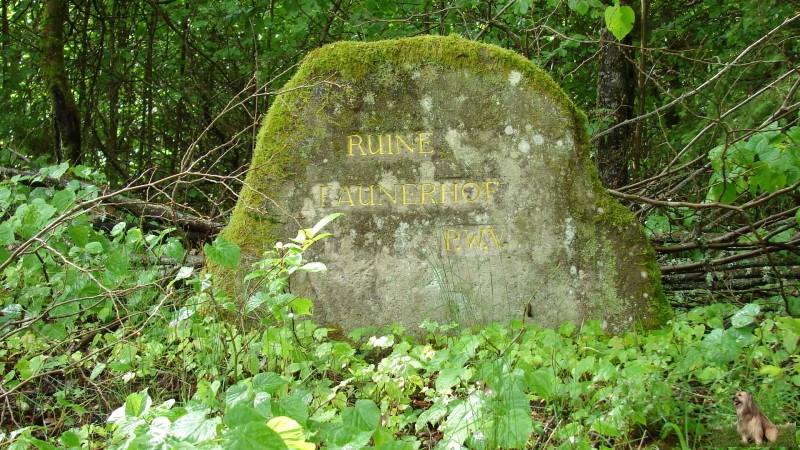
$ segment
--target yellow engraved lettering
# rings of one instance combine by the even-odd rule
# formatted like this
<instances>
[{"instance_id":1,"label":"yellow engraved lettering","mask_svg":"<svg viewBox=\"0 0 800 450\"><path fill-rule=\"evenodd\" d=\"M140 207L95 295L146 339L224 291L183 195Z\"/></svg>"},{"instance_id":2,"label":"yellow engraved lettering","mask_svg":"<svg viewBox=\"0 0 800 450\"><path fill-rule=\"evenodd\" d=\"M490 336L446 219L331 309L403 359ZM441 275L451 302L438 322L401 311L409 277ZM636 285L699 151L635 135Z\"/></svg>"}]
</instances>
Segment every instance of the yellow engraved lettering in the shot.
<instances>
[{"instance_id":1,"label":"yellow engraved lettering","mask_svg":"<svg viewBox=\"0 0 800 450\"><path fill-rule=\"evenodd\" d=\"M420 186L420 204L426 204L426 197L429 197L430 203L435 204L436 202L434 196L434 194L436 187L433 183L421 183Z\"/></svg>"},{"instance_id":2,"label":"yellow engraved lettering","mask_svg":"<svg viewBox=\"0 0 800 450\"><path fill-rule=\"evenodd\" d=\"M405 148L408 152L412 153L414 152L414 148L399 135L395 135L396 143L395 147L396 151L397 152L394 153L399 154L401 150L401 146Z\"/></svg>"},{"instance_id":3,"label":"yellow engraved lettering","mask_svg":"<svg viewBox=\"0 0 800 450\"><path fill-rule=\"evenodd\" d=\"M452 196L452 203L458 203L457 192L457 183L452 181L452 188L449 192ZM440 203L447 203L445 199L445 195L448 191L445 190L445 185L449 183L442 182L440 185Z\"/></svg>"},{"instance_id":4,"label":"yellow engraved lettering","mask_svg":"<svg viewBox=\"0 0 800 450\"><path fill-rule=\"evenodd\" d=\"M418 204L414 201L412 199L416 193L412 190L418 186L415 184L402 184L402 205Z\"/></svg>"},{"instance_id":5,"label":"yellow engraved lettering","mask_svg":"<svg viewBox=\"0 0 800 450\"><path fill-rule=\"evenodd\" d=\"M366 186L362 186L358 185L358 200L360 205L365 206L375 206L374 199L374 185ZM368 192L368 198L366 201L363 199L363 195L366 189Z\"/></svg>"},{"instance_id":6,"label":"yellow engraved lettering","mask_svg":"<svg viewBox=\"0 0 800 450\"><path fill-rule=\"evenodd\" d=\"M504 247L502 241L502 235L498 236L493 228L488 228L487 230L491 236L494 244L496 248L502 248Z\"/></svg>"},{"instance_id":7,"label":"yellow engraved lettering","mask_svg":"<svg viewBox=\"0 0 800 450\"><path fill-rule=\"evenodd\" d=\"M475 182L465 182L461 188L461 196L465 201L470 202L474 202L478 200L480 196L481 192L480 185Z\"/></svg>"},{"instance_id":8,"label":"yellow engraved lettering","mask_svg":"<svg viewBox=\"0 0 800 450\"><path fill-rule=\"evenodd\" d=\"M475 234L470 234L468 230L464 229L464 233L469 249L474 247L479 248L483 248L483 233L484 229L482 228Z\"/></svg>"},{"instance_id":9,"label":"yellow engraved lettering","mask_svg":"<svg viewBox=\"0 0 800 450\"><path fill-rule=\"evenodd\" d=\"M435 153L433 149L429 147L430 145L430 140L431 132L423 132L418 134L418 142L419 148L418 152L421 154L428 154Z\"/></svg>"},{"instance_id":10,"label":"yellow engraved lettering","mask_svg":"<svg viewBox=\"0 0 800 450\"><path fill-rule=\"evenodd\" d=\"M460 239L460 233L456 230L450 229L444 230L444 242L446 251L453 250L459 250L462 248L452 243Z\"/></svg>"},{"instance_id":11,"label":"yellow engraved lettering","mask_svg":"<svg viewBox=\"0 0 800 450\"><path fill-rule=\"evenodd\" d=\"M350 186L342 186L339 194L337 206L338 207L342 206L342 204L348 204L352 207L355 206L349 187Z\"/></svg>"},{"instance_id":12,"label":"yellow engraved lettering","mask_svg":"<svg viewBox=\"0 0 800 450\"><path fill-rule=\"evenodd\" d=\"M383 140L382 137L384 136L379 134L374 136L372 135L367 135L367 146L370 154L374 155L379 154L383 154ZM377 141L378 147L377 149L373 149L373 136Z\"/></svg>"},{"instance_id":13,"label":"yellow engraved lettering","mask_svg":"<svg viewBox=\"0 0 800 450\"><path fill-rule=\"evenodd\" d=\"M367 156L362 145L363 140L362 140L361 136L356 134L357 135L348 135L348 145L347 156L353 156L354 147L357 147L361 155Z\"/></svg>"},{"instance_id":14,"label":"yellow engraved lettering","mask_svg":"<svg viewBox=\"0 0 800 450\"><path fill-rule=\"evenodd\" d=\"M327 191L333 187L330 185L325 185L323 186L319 186L320 202L320 206L324 208L326 201L326 199L330 199L330 193Z\"/></svg>"},{"instance_id":15,"label":"yellow engraved lettering","mask_svg":"<svg viewBox=\"0 0 800 450\"><path fill-rule=\"evenodd\" d=\"M386 190L381 184L377 185L379 189L379 193L383 193L391 202L392 204L396 204L397 185L395 185L395 190L393 194ZM382 204L379 197L378 205L382 205Z\"/></svg>"},{"instance_id":16,"label":"yellow engraved lettering","mask_svg":"<svg viewBox=\"0 0 800 450\"><path fill-rule=\"evenodd\" d=\"M486 194L486 202L490 202L490 193L492 194L496 192L496 187L499 186L499 182L494 180L486 180L488 181L484 181L484 185ZM494 188L491 188L493 184Z\"/></svg>"},{"instance_id":17,"label":"yellow engraved lettering","mask_svg":"<svg viewBox=\"0 0 800 450\"><path fill-rule=\"evenodd\" d=\"M387 151L386 153L391 155L392 153L393 155L392 148L392 136L391 134L387 134L385 135L386 137Z\"/></svg>"}]
</instances>

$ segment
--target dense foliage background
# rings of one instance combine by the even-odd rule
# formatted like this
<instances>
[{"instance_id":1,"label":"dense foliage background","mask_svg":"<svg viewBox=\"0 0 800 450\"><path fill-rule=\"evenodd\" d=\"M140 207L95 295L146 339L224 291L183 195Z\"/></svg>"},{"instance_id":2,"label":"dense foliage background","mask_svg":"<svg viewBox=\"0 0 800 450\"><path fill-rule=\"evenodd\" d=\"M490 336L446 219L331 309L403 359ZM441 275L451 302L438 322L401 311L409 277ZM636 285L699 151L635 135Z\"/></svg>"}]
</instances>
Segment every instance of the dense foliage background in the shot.
<instances>
[{"instance_id":1,"label":"dense foliage background","mask_svg":"<svg viewBox=\"0 0 800 450\"><path fill-rule=\"evenodd\" d=\"M774 422L797 421L800 252L800 3L710 0L661 3L587 0L429 1L322 0L0 1L0 306L0 445L145 448L177 445L216 448L351 446L414 448L591 446L692 445L733 421L727 399L738 388L754 390ZM547 70L588 117L594 159L604 184L641 219L659 255L665 288L679 315L665 330L606 337L593 323L551 331L524 324L444 335L450 324L428 324L432 336L425 342L414 342L400 330L363 330L347 340L307 321L312 301L286 292L291 272L320 270L322 265L303 261L302 250L322 236L317 229L299 242L274 249L252 276L264 280L264 291L243 303L223 298L197 270L204 257L233 266L238 258L235 246L214 237L234 204L252 152L257 125L298 62L309 50L337 40L379 40L421 34L454 34L516 50Z\"/></svg>"}]
</instances>

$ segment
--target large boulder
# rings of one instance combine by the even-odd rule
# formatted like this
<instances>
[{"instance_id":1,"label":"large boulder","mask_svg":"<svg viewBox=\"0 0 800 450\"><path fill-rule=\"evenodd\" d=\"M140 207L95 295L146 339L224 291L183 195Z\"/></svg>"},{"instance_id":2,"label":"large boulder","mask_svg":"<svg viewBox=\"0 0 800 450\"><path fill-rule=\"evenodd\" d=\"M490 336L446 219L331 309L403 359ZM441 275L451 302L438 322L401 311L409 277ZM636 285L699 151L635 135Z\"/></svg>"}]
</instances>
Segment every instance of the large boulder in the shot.
<instances>
[{"instance_id":1,"label":"large boulder","mask_svg":"<svg viewBox=\"0 0 800 450\"><path fill-rule=\"evenodd\" d=\"M565 321L600 320L611 333L639 324L649 327L660 325L671 313L662 293L655 257L637 220L602 188L589 157L585 119L551 78L525 58L507 50L454 37L430 36L370 43L338 42L311 52L271 106L260 132L257 147L237 206L222 236L242 247L243 264L235 275L212 267L235 295L248 295L240 276L276 241L285 241L332 212L346 213L325 229L334 234L314 246L307 257L326 263L329 270L294 279L292 290L315 301L315 321L351 330L363 326L399 324L413 331L425 320L466 325L520 319L555 328Z\"/></svg>"}]
</instances>

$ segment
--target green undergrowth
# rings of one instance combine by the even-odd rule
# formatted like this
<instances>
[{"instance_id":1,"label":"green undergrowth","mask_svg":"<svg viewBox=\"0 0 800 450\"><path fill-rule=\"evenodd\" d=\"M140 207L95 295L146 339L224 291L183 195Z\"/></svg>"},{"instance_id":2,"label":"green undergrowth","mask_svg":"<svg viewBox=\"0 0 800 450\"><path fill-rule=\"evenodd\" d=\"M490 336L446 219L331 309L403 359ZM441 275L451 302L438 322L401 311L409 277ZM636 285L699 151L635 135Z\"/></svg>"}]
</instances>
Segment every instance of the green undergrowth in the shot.
<instances>
[{"instance_id":1,"label":"green undergrowth","mask_svg":"<svg viewBox=\"0 0 800 450\"><path fill-rule=\"evenodd\" d=\"M91 207L99 192L70 181L48 187L40 182L46 174L0 184L0 262L3 272L0 323L0 446L15 449L309 449L695 448L737 444L720 432L734 430L735 412L731 399L736 390L752 391L765 414L776 424L796 423L800 404L800 320L789 316L772 303L716 304L681 313L659 330L608 335L597 322L565 323L555 330L521 322L463 330L455 324L423 323L424 339L416 339L403 328L359 329L343 337L313 321L313 301L290 292L293 273L325 271L323 263L305 260L304 251L327 236L321 230L334 216L269 249L246 277L256 294L242 301L224 297L211 276L179 264L166 271L163 257L179 257L183 247L172 235L144 233L138 226L115 226L108 232L91 225ZM234 269L239 264L239 248L222 238L204 247L208 260ZM794 426L784 427L780 445L792 446L796 441Z\"/></svg>"}]
</instances>

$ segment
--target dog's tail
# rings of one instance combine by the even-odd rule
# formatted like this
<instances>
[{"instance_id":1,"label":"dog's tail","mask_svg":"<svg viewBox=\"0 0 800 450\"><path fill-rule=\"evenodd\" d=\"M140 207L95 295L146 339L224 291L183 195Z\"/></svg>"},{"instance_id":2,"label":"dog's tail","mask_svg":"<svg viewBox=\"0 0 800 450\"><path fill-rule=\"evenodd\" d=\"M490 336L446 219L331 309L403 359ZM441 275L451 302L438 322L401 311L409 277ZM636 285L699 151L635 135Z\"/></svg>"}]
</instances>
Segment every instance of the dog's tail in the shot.
<instances>
[{"instance_id":1,"label":"dog's tail","mask_svg":"<svg viewBox=\"0 0 800 450\"><path fill-rule=\"evenodd\" d=\"M775 442L777 439L779 435L779 431L775 425L771 424L767 425L764 430L766 438L771 442Z\"/></svg>"}]
</instances>

